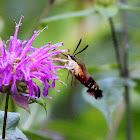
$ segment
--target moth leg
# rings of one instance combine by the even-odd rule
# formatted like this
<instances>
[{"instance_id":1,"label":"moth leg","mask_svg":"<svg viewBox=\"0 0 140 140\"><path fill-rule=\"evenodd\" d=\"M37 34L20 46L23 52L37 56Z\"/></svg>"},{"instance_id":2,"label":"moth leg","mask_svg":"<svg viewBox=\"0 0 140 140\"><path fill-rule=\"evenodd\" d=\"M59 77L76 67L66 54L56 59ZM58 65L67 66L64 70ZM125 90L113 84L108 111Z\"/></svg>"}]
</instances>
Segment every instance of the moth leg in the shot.
<instances>
[{"instance_id":1,"label":"moth leg","mask_svg":"<svg viewBox=\"0 0 140 140\"><path fill-rule=\"evenodd\" d=\"M72 74L71 85L72 87L73 83L73 72Z\"/></svg>"},{"instance_id":2,"label":"moth leg","mask_svg":"<svg viewBox=\"0 0 140 140\"><path fill-rule=\"evenodd\" d=\"M74 75L74 85L76 88L76 77Z\"/></svg>"},{"instance_id":3,"label":"moth leg","mask_svg":"<svg viewBox=\"0 0 140 140\"><path fill-rule=\"evenodd\" d=\"M70 72L68 70L67 81L68 81L69 74Z\"/></svg>"},{"instance_id":4,"label":"moth leg","mask_svg":"<svg viewBox=\"0 0 140 140\"><path fill-rule=\"evenodd\" d=\"M72 77L71 82L71 86L73 86L73 83L74 71L72 71Z\"/></svg>"}]
</instances>

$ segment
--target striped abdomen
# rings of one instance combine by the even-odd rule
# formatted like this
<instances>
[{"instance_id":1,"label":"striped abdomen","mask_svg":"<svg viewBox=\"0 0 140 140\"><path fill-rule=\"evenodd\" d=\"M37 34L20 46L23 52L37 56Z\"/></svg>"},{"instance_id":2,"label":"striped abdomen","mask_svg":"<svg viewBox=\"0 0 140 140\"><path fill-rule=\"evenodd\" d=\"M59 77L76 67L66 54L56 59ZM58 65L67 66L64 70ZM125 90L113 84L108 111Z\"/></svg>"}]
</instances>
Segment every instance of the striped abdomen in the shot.
<instances>
[{"instance_id":1,"label":"striped abdomen","mask_svg":"<svg viewBox=\"0 0 140 140\"><path fill-rule=\"evenodd\" d=\"M87 71L87 70L84 64L80 59L70 55L68 55L69 62L68 65L71 69L70 70L73 76L74 75L76 78L77 79L89 89L86 91L97 99L98 98L102 98L103 96L102 91L100 90L98 85L97 84Z\"/></svg>"},{"instance_id":2,"label":"striped abdomen","mask_svg":"<svg viewBox=\"0 0 140 140\"><path fill-rule=\"evenodd\" d=\"M87 92L91 95L95 97L97 99L98 98L102 98L103 96L102 91L100 90L98 85L97 84L87 71L86 69L79 66L79 69L81 69L80 73L77 73L79 74L74 76L83 84L88 88Z\"/></svg>"}]
</instances>

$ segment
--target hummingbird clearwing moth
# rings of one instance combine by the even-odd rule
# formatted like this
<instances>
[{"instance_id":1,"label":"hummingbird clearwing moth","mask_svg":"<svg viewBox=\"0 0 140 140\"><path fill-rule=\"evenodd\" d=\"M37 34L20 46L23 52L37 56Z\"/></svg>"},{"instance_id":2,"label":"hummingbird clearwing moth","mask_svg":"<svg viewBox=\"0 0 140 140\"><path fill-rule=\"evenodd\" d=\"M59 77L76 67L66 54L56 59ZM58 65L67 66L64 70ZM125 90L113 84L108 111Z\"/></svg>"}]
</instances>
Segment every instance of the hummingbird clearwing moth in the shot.
<instances>
[{"instance_id":1,"label":"hummingbird clearwing moth","mask_svg":"<svg viewBox=\"0 0 140 140\"><path fill-rule=\"evenodd\" d=\"M82 52L86 49L87 49L88 45L82 50L75 54L75 53L79 46L82 40L81 38L75 50L71 56L71 54L67 54L69 55L67 56L69 61L68 64L69 70L72 74L72 79L73 81L73 77L74 75L76 79L77 79L84 85L88 88L87 93L88 93L93 96L96 98L94 99L101 98L103 97L102 90L101 91L98 85L91 76L88 72L85 66L85 65L82 60L75 56L76 55Z\"/></svg>"}]
</instances>

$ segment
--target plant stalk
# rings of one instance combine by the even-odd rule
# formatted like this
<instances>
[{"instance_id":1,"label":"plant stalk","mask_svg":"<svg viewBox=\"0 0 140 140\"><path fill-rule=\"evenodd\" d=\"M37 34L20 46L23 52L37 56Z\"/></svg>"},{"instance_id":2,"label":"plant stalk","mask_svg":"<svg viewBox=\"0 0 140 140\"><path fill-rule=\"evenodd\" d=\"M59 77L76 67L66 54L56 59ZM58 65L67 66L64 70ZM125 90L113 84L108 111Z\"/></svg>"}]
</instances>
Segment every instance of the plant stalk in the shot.
<instances>
[{"instance_id":1,"label":"plant stalk","mask_svg":"<svg viewBox=\"0 0 140 140\"><path fill-rule=\"evenodd\" d=\"M109 23L111 32L113 44L115 52L116 58L116 59L118 66L121 78L122 77L124 77L123 70L124 72L123 65L121 59L121 57L119 49L119 44L118 42L116 33L114 23L112 18L111 17L108 19ZM118 129L120 123L123 116L123 115L125 108L126 107L122 107L122 105L124 101L124 99L120 105L121 105L121 109L119 106L120 109L116 112L120 115L116 117L114 123L113 121L113 125L111 126L113 126L108 135L107 140L114 140Z\"/></svg>"},{"instance_id":2,"label":"plant stalk","mask_svg":"<svg viewBox=\"0 0 140 140\"><path fill-rule=\"evenodd\" d=\"M6 131L6 126L7 116L8 108L9 94L11 93L7 92L6 99L5 108L4 119L3 126L2 139L5 139Z\"/></svg>"},{"instance_id":3,"label":"plant stalk","mask_svg":"<svg viewBox=\"0 0 140 140\"><path fill-rule=\"evenodd\" d=\"M123 12L122 15L123 32L123 48L122 46L123 52L123 63L121 63L121 59L120 55L118 42L117 39L115 30L114 25L112 18L109 18L109 22L111 30L112 36L112 38L113 42L116 55L116 59L119 67L120 74L123 78L128 79L129 77L129 70L128 65L129 61L128 56L128 52L129 46L128 41L129 43L128 38L128 30L127 17L127 13L125 12ZM129 86L128 85L124 86L125 91L124 94L124 95L126 107L126 128L127 134L126 132L127 138L127 140L132 140L132 129L131 112L130 95L128 94L130 94L129 90ZM123 3L126 4L126 0L122 0Z\"/></svg>"},{"instance_id":4,"label":"plant stalk","mask_svg":"<svg viewBox=\"0 0 140 140\"><path fill-rule=\"evenodd\" d=\"M124 63L123 61L124 65L124 78L128 79L129 77L129 67L128 69L129 65L128 67L129 61L128 57L129 45L129 40L128 27L128 23L127 23L128 21L127 12L123 11L125 12L122 12L122 17L123 33L123 49L124 59L123 57ZM127 85L123 88L125 88L124 97L125 97L126 109L126 132L127 140L131 140L133 139L132 136L132 126L131 111L130 93L129 86ZM127 0L122 0L120 1L124 4L127 4Z\"/></svg>"},{"instance_id":5,"label":"plant stalk","mask_svg":"<svg viewBox=\"0 0 140 140\"><path fill-rule=\"evenodd\" d=\"M123 77L123 69L121 61L121 59L120 55L118 42L115 30L114 23L112 18L109 18L108 20L110 25L112 37L113 42L116 56L116 58L118 65L121 77L122 75Z\"/></svg>"},{"instance_id":6,"label":"plant stalk","mask_svg":"<svg viewBox=\"0 0 140 140\"><path fill-rule=\"evenodd\" d=\"M132 140L133 139L132 136L132 126L131 111L130 96L129 87L127 86L125 86L125 94L124 92L125 96L126 110L126 132L127 140Z\"/></svg>"}]
</instances>

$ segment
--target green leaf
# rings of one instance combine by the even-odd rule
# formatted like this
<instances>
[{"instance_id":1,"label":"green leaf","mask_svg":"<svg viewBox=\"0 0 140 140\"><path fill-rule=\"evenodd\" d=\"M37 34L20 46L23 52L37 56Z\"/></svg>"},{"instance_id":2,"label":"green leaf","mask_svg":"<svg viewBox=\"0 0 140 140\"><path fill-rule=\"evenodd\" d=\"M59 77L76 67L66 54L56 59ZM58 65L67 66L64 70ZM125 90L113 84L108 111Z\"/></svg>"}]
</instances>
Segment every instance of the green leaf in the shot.
<instances>
[{"instance_id":1,"label":"green leaf","mask_svg":"<svg viewBox=\"0 0 140 140\"><path fill-rule=\"evenodd\" d=\"M17 139L19 138L25 140L27 140L26 136L20 131L22 130L20 130L16 127L18 123L20 118L20 114L18 113L8 112L7 114L7 118L6 133L6 139L18 140ZM2 134L3 126L4 115L4 111L0 111L0 134Z\"/></svg>"},{"instance_id":2,"label":"green leaf","mask_svg":"<svg viewBox=\"0 0 140 140\"><path fill-rule=\"evenodd\" d=\"M104 115L107 121L109 128L111 125L112 117L113 113L119 104L120 102L123 90L123 86L125 85L134 86L134 82L133 82L129 80L125 80L121 78L111 77L109 78L103 79L97 82L100 86L100 88L103 92L103 98L102 98L98 100L97 100L92 96L88 94L87 94L86 90L88 89L86 88L84 88L83 91L83 95L84 99L88 102L93 106L100 110Z\"/></svg>"},{"instance_id":3,"label":"green leaf","mask_svg":"<svg viewBox=\"0 0 140 140\"><path fill-rule=\"evenodd\" d=\"M136 12L140 12L140 7L136 7L129 5L123 4L119 4L118 7L119 10L124 11Z\"/></svg>"},{"instance_id":4,"label":"green leaf","mask_svg":"<svg viewBox=\"0 0 140 140\"><path fill-rule=\"evenodd\" d=\"M100 14L106 19L107 19L111 17L112 17L118 13L118 8L114 6L109 6L105 7L100 5L96 5L95 8L96 12Z\"/></svg>"},{"instance_id":5,"label":"green leaf","mask_svg":"<svg viewBox=\"0 0 140 140\"><path fill-rule=\"evenodd\" d=\"M36 98L38 99L32 98L30 98L30 104L33 103L37 103L44 107L44 108L46 112L46 116L47 114L46 102L41 98Z\"/></svg>"},{"instance_id":6,"label":"green leaf","mask_svg":"<svg viewBox=\"0 0 140 140\"><path fill-rule=\"evenodd\" d=\"M134 88L135 91L140 94L140 79L134 79L135 83L136 81L136 86Z\"/></svg>"},{"instance_id":7,"label":"green leaf","mask_svg":"<svg viewBox=\"0 0 140 140\"><path fill-rule=\"evenodd\" d=\"M42 19L41 22L42 23L46 23L58 20L63 19L72 18L79 17L83 17L88 16L94 13L94 10L92 9L88 9L90 10L84 10L75 12L65 13L67 14L62 14L50 17Z\"/></svg>"}]
</instances>

